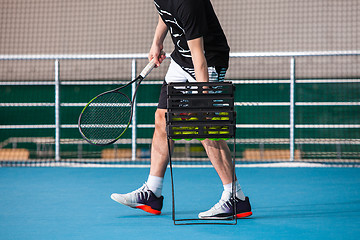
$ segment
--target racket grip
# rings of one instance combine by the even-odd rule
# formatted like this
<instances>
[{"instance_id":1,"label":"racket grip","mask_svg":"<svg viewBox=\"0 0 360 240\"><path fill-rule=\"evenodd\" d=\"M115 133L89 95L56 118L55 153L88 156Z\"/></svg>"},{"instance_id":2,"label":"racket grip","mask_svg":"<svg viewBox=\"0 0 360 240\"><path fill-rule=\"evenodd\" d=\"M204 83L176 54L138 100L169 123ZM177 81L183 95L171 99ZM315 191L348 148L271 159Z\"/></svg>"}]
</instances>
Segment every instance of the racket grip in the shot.
<instances>
[{"instance_id":1,"label":"racket grip","mask_svg":"<svg viewBox=\"0 0 360 240\"><path fill-rule=\"evenodd\" d=\"M144 78L150 73L155 66L155 63L153 58L146 66L142 71L140 74L141 77Z\"/></svg>"},{"instance_id":2,"label":"racket grip","mask_svg":"<svg viewBox=\"0 0 360 240\"><path fill-rule=\"evenodd\" d=\"M155 66L154 57L146 66L142 71L140 74L141 77L144 78L150 73ZM161 51L160 55L165 55L165 52L163 51Z\"/></svg>"}]
</instances>

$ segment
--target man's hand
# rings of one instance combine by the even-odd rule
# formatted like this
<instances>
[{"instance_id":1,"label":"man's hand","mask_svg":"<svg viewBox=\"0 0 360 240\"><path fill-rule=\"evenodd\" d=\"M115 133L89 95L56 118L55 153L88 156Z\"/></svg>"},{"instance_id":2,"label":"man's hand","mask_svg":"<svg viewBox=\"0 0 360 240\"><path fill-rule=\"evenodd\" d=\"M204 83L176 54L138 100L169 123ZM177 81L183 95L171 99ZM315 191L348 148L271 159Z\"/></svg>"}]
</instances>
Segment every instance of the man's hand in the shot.
<instances>
[{"instance_id":1,"label":"man's hand","mask_svg":"<svg viewBox=\"0 0 360 240\"><path fill-rule=\"evenodd\" d=\"M150 62L153 58L155 63L156 67L159 67L160 65L166 57L166 55L162 48L156 46L152 46L149 52L148 58Z\"/></svg>"}]
</instances>

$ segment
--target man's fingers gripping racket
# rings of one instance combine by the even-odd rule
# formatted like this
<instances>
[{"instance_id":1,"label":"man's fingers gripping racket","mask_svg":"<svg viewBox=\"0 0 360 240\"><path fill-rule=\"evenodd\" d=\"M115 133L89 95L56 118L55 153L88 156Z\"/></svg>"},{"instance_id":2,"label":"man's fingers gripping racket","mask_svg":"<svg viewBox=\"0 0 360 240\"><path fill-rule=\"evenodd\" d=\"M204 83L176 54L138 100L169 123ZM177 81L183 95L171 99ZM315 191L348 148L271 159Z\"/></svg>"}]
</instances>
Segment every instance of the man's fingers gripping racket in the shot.
<instances>
[{"instance_id":1,"label":"man's fingers gripping racket","mask_svg":"<svg viewBox=\"0 0 360 240\"><path fill-rule=\"evenodd\" d=\"M155 58L153 58L142 71L140 74L141 77L144 78L149 74L156 65L156 63ZM161 51L159 56L158 58L158 62L161 63L166 57L166 53L163 51Z\"/></svg>"}]
</instances>

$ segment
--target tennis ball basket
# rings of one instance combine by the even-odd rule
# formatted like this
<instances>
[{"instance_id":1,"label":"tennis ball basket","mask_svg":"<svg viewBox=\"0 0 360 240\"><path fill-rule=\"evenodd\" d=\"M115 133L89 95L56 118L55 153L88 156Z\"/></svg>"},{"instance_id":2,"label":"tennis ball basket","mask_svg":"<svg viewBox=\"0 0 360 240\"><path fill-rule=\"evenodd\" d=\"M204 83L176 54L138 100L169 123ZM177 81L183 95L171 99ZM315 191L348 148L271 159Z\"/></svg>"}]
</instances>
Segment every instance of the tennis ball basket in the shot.
<instances>
[{"instance_id":1,"label":"tennis ball basket","mask_svg":"<svg viewBox=\"0 0 360 240\"><path fill-rule=\"evenodd\" d=\"M167 87L167 102L166 127L168 143L169 159L172 189L172 218L175 225L206 224L217 224L236 225L237 221L236 217L224 220L207 220L196 218L188 219L176 219L175 214L175 197L172 162L171 157L170 140L189 140L196 139L201 141L205 139L209 139L215 141L233 139L232 163L233 171L233 199L235 199L235 191L234 187L235 177L235 158L236 152L235 148L236 116L234 109L234 98L235 86L230 82L197 82L195 83L170 83ZM233 201L234 211L234 217L236 210L236 205Z\"/></svg>"},{"instance_id":2,"label":"tennis ball basket","mask_svg":"<svg viewBox=\"0 0 360 240\"><path fill-rule=\"evenodd\" d=\"M168 85L168 97L167 99L168 111L166 115L168 137L173 140L188 139L195 139L202 140L207 138L214 140L233 138L235 134L236 122L236 114L234 110L234 94L235 86L230 82L223 82L219 83L172 83Z\"/></svg>"}]
</instances>

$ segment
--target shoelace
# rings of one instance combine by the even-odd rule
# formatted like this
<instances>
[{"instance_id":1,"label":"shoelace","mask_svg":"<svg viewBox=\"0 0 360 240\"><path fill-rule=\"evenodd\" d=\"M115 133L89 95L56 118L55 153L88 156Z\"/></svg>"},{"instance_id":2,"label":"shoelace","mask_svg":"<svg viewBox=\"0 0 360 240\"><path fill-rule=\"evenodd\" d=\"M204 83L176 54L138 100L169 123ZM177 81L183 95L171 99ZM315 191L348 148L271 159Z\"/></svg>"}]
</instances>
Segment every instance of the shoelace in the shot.
<instances>
[{"instance_id":1,"label":"shoelace","mask_svg":"<svg viewBox=\"0 0 360 240\"><path fill-rule=\"evenodd\" d=\"M130 193L132 194L136 194L134 195L139 196L139 199L145 199L145 197L148 201L150 197L150 194L147 193L148 188L145 182L140 188L135 190L132 192Z\"/></svg>"},{"instance_id":2,"label":"shoelace","mask_svg":"<svg viewBox=\"0 0 360 240\"><path fill-rule=\"evenodd\" d=\"M227 200L221 199L220 198L219 202L214 205L211 209L215 210L216 209L222 208L226 208L230 210L233 204L233 201L234 203L232 196L231 198ZM235 199L236 204L239 200L235 198Z\"/></svg>"},{"instance_id":3,"label":"shoelace","mask_svg":"<svg viewBox=\"0 0 360 240\"><path fill-rule=\"evenodd\" d=\"M223 207L230 209L232 205L232 201L229 200L231 199L224 201L226 200L220 199L219 202L214 205L211 209L212 209L216 210L214 209L225 208Z\"/></svg>"}]
</instances>

